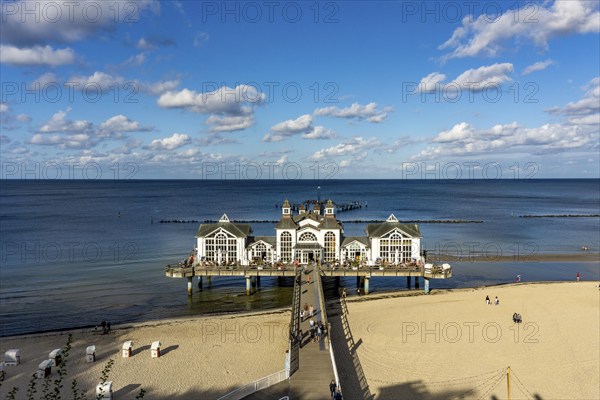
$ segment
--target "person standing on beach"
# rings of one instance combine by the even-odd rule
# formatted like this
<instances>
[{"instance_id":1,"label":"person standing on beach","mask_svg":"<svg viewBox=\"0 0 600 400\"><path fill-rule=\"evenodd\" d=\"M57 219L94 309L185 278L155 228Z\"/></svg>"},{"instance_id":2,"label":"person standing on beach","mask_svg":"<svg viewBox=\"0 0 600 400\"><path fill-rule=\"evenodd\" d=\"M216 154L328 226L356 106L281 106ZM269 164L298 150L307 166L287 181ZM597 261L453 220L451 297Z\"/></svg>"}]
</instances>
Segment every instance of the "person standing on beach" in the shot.
<instances>
[{"instance_id":1,"label":"person standing on beach","mask_svg":"<svg viewBox=\"0 0 600 400\"><path fill-rule=\"evenodd\" d=\"M487 305L491 304L490 303L490 300L489 295L488 297L487 295L485 300Z\"/></svg>"},{"instance_id":2,"label":"person standing on beach","mask_svg":"<svg viewBox=\"0 0 600 400\"><path fill-rule=\"evenodd\" d=\"M581 273L577 272L576 279L577 282L581 281L580 280L580 274Z\"/></svg>"},{"instance_id":3,"label":"person standing on beach","mask_svg":"<svg viewBox=\"0 0 600 400\"><path fill-rule=\"evenodd\" d=\"M332 379L330 385L329 383L329 387L332 399L335 395L337 386L334 379Z\"/></svg>"},{"instance_id":4,"label":"person standing on beach","mask_svg":"<svg viewBox=\"0 0 600 400\"><path fill-rule=\"evenodd\" d=\"M494 303L495 305L499 305L499 300L497 296L496 295Z\"/></svg>"}]
</instances>

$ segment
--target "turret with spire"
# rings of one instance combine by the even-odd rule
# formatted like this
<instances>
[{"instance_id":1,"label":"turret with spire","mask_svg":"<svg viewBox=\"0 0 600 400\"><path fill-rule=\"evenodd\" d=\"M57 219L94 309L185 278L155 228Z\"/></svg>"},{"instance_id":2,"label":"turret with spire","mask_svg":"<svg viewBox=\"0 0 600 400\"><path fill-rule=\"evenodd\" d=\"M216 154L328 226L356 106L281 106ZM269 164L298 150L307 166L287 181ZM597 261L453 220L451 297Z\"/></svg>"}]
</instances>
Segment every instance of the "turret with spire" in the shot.
<instances>
[{"instance_id":1,"label":"turret with spire","mask_svg":"<svg viewBox=\"0 0 600 400\"><path fill-rule=\"evenodd\" d=\"M291 216L291 206L287 198L286 198L282 205L281 210L282 208L282 214L285 215Z\"/></svg>"},{"instance_id":2,"label":"turret with spire","mask_svg":"<svg viewBox=\"0 0 600 400\"><path fill-rule=\"evenodd\" d=\"M334 217L334 205L331 199L328 199L328 200L325 206L325 216L328 217Z\"/></svg>"}]
</instances>

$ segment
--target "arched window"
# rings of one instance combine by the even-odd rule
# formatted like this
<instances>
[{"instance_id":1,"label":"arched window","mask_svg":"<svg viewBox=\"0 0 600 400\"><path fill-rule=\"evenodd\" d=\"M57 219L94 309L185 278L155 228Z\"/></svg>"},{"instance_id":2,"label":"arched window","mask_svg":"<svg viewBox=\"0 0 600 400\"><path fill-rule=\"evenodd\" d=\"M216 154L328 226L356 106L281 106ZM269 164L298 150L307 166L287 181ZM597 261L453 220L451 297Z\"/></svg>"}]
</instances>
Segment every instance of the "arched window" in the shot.
<instances>
[{"instance_id":1,"label":"arched window","mask_svg":"<svg viewBox=\"0 0 600 400\"><path fill-rule=\"evenodd\" d=\"M402 236L399 232L394 232L389 235L385 237L380 240L380 257L388 262L397 263L403 260ZM407 258L410 259L410 254Z\"/></svg>"},{"instance_id":2,"label":"arched window","mask_svg":"<svg viewBox=\"0 0 600 400\"><path fill-rule=\"evenodd\" d=\"M283 232L280 236L280 253L281 261L286 262L292 262L292 235L288 232Z\"/></svg>"},{"instance_id":3,"label":"arched window","mask_svg":"<svg viewBox=\"0 0 600 400\"><path fill-rule=\"evenodd\" d=\"M251 255L254 260L261 259L265 258L265 260L270 262L271 260L271 249L267 247L264 243L260 242L252 247L252 251Z\"/></svg>"},{"instance_id":4,"label":"arched window","mask_svg":"<svg viewBox=\"0 0 600 400\"><path fill-rule=\"evenodd\" d=\"M317 239L315 235L313 233L309 232L304 232L306 233L301 234L298 240L298 241L302 242L313 241L317 241Z\"/></svg>"},{"instance_id":5,"label":"arched window","mask_svg":"<svg viewBox=\"0 0 600 400\"><path fill-rule=\"evenodd\" d=\"M221 231L211 236L205 238L206 260L234 262L237 260L237 240L233 237L229 237L222 231Z\"/></svg>"},{"instance_id":6,"label":"arched window","mask_svg":"<svg viewBox=\"0 0 600 400\"><path fill-rule=\"evenodd\" d=\"M324 236L324 261L334 261L336 258L336 235L332 232L327 232Z\"/></svg>"},{"instance_id":7,"label":"arched window","mask_svg":"<svg viewBox=\"0 0 600 400\"><path fill-rule=\"evenodd\" d=\"M360 246L357 242L352 243L346 247L346 257L352 261L357 260L355 261L365 260L366 258L366 252L364 247Z\"/></svg>"}]
</instances>

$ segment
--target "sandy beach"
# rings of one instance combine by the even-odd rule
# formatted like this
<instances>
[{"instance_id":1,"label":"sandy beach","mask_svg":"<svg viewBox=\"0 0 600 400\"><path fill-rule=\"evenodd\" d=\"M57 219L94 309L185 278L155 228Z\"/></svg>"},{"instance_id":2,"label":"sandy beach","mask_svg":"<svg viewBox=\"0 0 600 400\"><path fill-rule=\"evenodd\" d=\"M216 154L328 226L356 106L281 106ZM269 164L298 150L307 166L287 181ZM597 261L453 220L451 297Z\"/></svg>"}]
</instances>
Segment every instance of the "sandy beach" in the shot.
<instances>
[{"instance_id":1,"label":"sandy beach","mask_svg":"<svg viewBox=\"0 0 600 400\"><path fill-rule=\"evenodd\" d=\"M114 329L106 335L90 332L74 331L73 346L67 365L68 375L63 388L63 398L71 399L71 381L76 378L80 389L84 389L88 399L95 398L94 390L108 359L115 361L109 376L116 399L134 399L141 387L146 390L146 399L215 399L254 380L284 369L289 319L289 311L280 311L249 315L221 316L162 321L145 324L137 324L125 329ZM55 348L63 348L67 340L67 333L51 333L38 336L0 338L2 358L7 349L20 348L22 363L18 366L5 366L6 377L0 389L0 397L5 399L8 392L15 386L20 387L16 399L25 399L30 375L37 370L39 363L48 358L48 353ZM97 345L97 359L96 363L85 363L85 348L90 345ZM121 345L127 340L134 340L133 354L132 358L121 358ZM158 339L162 344L162 354L160 358L151 358L150 344ZM41 393L42 379L38 379L37 399ZM51 378L55 380L58 376L53 367Z\"/></svg>"},{"instance_id":2,"label":"sandy beach","mask_svg":"<svg viewBox=\"0 0 600 400\"><path fill-rule=\"evenodd\" d=\"M469 289L435 290L428 296L416 291L409 293L384 293L348 298L346 317L364 376L374 399L450 399L507 398L507 367L511 367L511 399L598 399L600 364L600 295L597 282L525 283ZM106 335L75 330L73 347L68 364L69 374L65 382L64 398L71 398L70 385L75 377L88 398L94 398L93 390L107 361L112 358L115 362L108 379L114 382L115 399L133 399L144 387L147 399L214 399L253 380L283 369L289 316L287 310L256 314L220 316L152 322L117 329ZM24 400L30 375L53 348L64 347L68 333L51 333L1 339L1 353L11 348L21 348L22 365L5 366L6 378L0 390L2 399L15 385L20 388L16 398ZM341 378L354 374L353 361L339 357L338 367ZM84 361L85 346L96 344L98 360L93 364ZM133 358L121 358L121 344L127 340L134 340ZM162 341L162 357L150 358L150 344L156 340ZM521 314L523 322L517 325L511 320L514 312ZM346 392L345 398L359 398L356 393ZM492 304L485 304L486 295L490 297ZM42 380L37 380L39 396ZM499 306L493 303L497 295Z\"/></svg>"},{"instance_id":3,"label":"sandy beach","mask_svg":"<svg viewBox=\"0 0 600 400\"><path fill-rule=\"evenodd\" d=\"M542 399L600 399L600 295L597 282L535 283L446 291L433 291L432 295L388 298L371 300L367 298L348 300L348 317L354 342L359 344L357 352L371 393L375 394L375 399L450 399L507 398L507 367L511 367L511 399L530 399L537 395ZM521 313L523 322L518 325L513 323L512 316L514 312ZM342 365L341 373L349 373L347 365ZM486 305L485 296L491 297L492 305ZM492 304L496 296L500 302L499 306Z\"/></svg>"}]
</instances>

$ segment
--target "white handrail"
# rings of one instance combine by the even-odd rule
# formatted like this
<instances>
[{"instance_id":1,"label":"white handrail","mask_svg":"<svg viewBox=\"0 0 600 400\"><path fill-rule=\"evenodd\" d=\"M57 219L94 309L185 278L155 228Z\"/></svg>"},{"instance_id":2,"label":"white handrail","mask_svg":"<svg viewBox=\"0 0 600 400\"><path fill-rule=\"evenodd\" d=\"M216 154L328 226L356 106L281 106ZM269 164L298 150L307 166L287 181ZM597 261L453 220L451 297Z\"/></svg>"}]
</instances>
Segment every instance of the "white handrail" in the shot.
<instances>
[{"instance_id":1,"label":"white handrail","mask_svg":"<svg viewBox=\"0 0 600 400\"><path fill-rule=\"evenodd\" d=\"M287 367L286 369L279 371L265 377L258 379L219 398L218 400L240 400L247 396L256 392L267 388L283 381L287 378L288 372Z\"/></svg>"}]
</instances>

